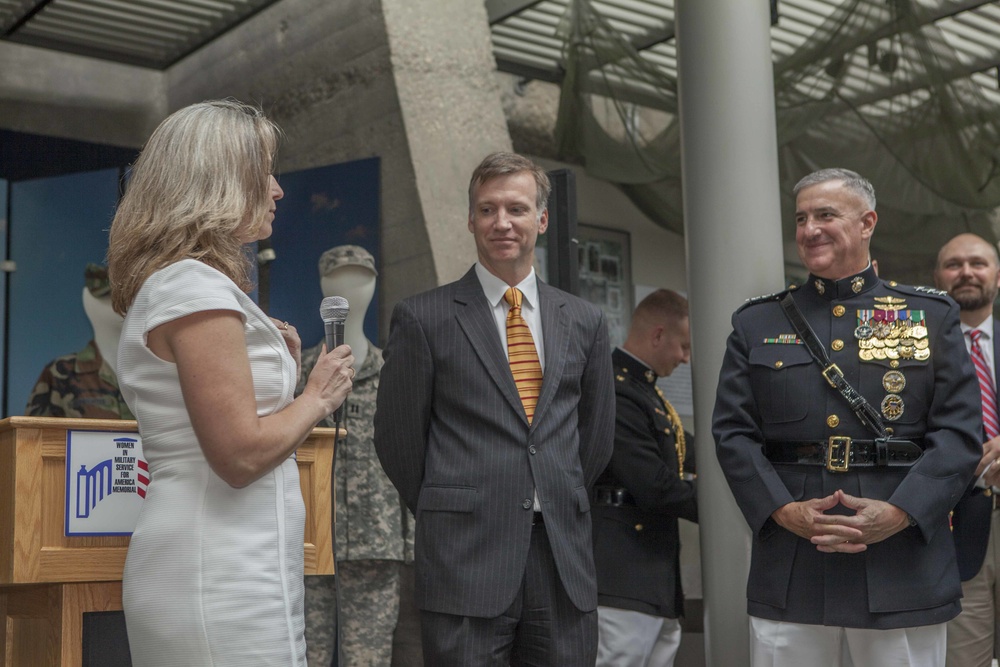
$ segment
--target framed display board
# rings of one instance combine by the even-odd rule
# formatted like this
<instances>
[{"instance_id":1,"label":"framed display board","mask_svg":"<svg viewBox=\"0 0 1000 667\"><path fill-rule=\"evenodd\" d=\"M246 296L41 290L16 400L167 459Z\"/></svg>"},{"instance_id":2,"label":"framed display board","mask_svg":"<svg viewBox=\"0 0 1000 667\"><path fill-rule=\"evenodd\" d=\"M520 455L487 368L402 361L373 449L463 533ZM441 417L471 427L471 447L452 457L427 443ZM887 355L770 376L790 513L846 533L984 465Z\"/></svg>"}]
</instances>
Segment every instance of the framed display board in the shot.
<instances>
[{"instance_id":1,"label":"framed display board","mask_svg":"<svg viewBox=\"0 0 1000 667\"><path fill-rule=\"evenodd\" d=\"M578 230L579 296L599 306L606 315L611 346L617 346L623 343L628 333L631 315L634 307L631 265L630 237L627 232L580 224Z\"/></svg>"}]
</instances>

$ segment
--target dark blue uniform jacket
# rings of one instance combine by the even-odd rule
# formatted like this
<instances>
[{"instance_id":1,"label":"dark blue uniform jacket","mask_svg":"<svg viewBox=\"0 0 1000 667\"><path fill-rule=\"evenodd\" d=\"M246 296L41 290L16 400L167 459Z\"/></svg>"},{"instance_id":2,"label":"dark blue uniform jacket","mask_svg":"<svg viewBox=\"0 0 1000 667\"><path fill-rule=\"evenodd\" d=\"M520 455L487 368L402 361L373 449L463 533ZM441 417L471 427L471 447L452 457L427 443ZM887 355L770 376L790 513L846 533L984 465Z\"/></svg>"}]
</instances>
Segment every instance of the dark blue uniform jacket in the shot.
<instances>
[{"instance_id":1,"label":"dark blue uniform jacket","mask_svg":"<svg viewBox=\"0 0 1000 667\"><path fill-rule=\"evenodd\" d=\"M978 384L962 338L957 305L942 292L881 281L871 268L837 282L810 277L806 285L792 292L796 303L850 384L881 412L894 437L921 442L925 453L910 467L859 468L835 473L820 465L773 463L764 455L765 442L825 442L833 435L871 441L875 437L855 416L844 399L826 381L804 345L796 343L794 332L776 298L753 299L736 312L720 375L713 425L719 461L737 502L752 531L752 558L747 590L749 614L762 618L802 623L864 628L910 627L944 622L959 614L961 591L948 515L967 487L981 454L981 410ZM858 554L824 554L808 541L776 525L770 514L787 503L826 496L839 489L854 496L887 501L907 512L917 523ZM864 346L861 325L880 319L909 319L909 337L918 337L920 348L881 350L875 358Z\"/></svg>"}]
</instances>

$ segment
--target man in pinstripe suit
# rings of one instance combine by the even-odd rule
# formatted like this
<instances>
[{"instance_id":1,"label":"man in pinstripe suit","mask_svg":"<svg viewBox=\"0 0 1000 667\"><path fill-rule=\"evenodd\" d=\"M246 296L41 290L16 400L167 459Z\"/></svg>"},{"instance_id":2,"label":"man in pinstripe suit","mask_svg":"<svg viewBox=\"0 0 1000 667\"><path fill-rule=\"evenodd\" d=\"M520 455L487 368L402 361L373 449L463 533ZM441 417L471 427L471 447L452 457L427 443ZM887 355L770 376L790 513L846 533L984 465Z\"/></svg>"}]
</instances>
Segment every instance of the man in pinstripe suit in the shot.
<instances>
[{"instance_id":1,"label":"man in pinstripe suit","mask_svg":"<svg viewBox=\"0 0 1000 667\"><path fill-rule=\"evenodd\" d=\"M535 241L546 229L549 182L545 172L524 157L506 152L488 155L471 176L468 228L475 238L479 260L461 280L401 301L394 309L380 382L375 419L375 444L382 466L416 516L416 594L421 616L425 663L436 667L492 665L593 666L597 647L597 596L587 492L610 458L613 443L614 397L609 343L603 314L595 306L538 281L533 270ZM544 376L533 418L529 418L508 364L505 325L508 307L503 295L510 286L523 292L522 314L532 335Z\"/></svg>"},{"instance_id":2,"label":"man in pinstripe suit","mask_svg":"<svg viewBox=\"0 0 1000 667\"><path fill-rule=\"evenodd\" d=\"M952 517L953 533L963 594L961 615L948 622L946 667L989 667L1000 640L1000 609L997 604L1000 597L1000 545L997 540L1000 529L1000 518L995 490L1000 483L1000 436L995 435L995 420L992 427L984 405L983 419L984 423L982 457L974 474L975 480L956 505ZM963 233L952 238L940 249L934 273L936 286L948 292L959 305L961 324L967 348L971 352L972 332L978 330L986 369L995 389L1000 357L1000 332L993 311L1000 284L1000 259L996 246L975 234Z\"/></svg>"}]
</instances>

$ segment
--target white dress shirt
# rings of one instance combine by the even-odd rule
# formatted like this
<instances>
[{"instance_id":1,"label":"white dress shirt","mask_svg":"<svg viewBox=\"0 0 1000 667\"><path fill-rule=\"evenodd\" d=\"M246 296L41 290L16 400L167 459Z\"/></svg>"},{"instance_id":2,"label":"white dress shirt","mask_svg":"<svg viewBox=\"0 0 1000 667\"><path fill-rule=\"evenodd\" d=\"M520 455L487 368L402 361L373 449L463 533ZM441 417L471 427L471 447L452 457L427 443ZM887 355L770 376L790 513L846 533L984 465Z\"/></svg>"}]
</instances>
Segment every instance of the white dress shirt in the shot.
<instances>
[{"instance_id":1,"label":"white dress shirt","mask_svg":"<svg viewBox=\"0 0 1000 667\"><path fill-rule=\"evenodd\" d=\"M510 307L503 297L510 286L487 269L479 261L475 265L476 273L487 300L491 305L500 339L502 343L505 355L509 358L507 346L507 333L506 320ZM545 361L536 275L533 268L528 276L515 287L523 293L521 309L523 317L531 333L541 367L544 375ZM536 490L533 494L534 499L533 508L535 512L542 511Z\"/></svg>"},{"instance_id":2,"label":"white dress shirt","mask_svg":"<svg viewBox=\"0 0 1000 667\"><path fill-rule=\"evenodd\" d=\"M491 273L478 261L475 266L476 273L488 302L491 304L497 329L506 355L507 355L507 335L506 320L510 307L503 297L510 285ZM532 335L541 367L544 373L545 360L541 319L538 297L538 289L536 275L533 268L528 276L516 286L523 294L522 305L522 315Z\"/></svg>"}]
</instances>

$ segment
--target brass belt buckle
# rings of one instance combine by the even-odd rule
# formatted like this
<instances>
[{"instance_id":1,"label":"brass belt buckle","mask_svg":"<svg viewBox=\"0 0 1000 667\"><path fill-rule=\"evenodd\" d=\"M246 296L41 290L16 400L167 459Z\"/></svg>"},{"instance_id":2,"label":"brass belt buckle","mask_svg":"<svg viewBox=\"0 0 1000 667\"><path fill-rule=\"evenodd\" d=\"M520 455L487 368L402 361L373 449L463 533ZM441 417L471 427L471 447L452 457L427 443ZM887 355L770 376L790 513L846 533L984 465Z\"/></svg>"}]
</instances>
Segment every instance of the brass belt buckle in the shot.
<instances>
[{"instance_id":1,"label":"brass belt buckle","mask_svg":"<svg viewBox=\"0 0 1000 667\"><path fill-rule=\"evenodd\" d=\"M835 376L843 379L843 373L836 364L831 363L830 365L824 368L821 374L833 388L837 388L837 384L833 378Z\"/></svg>"},{"instance_id":2,"label":"brass belt buckle","mask_svg":"<svg viewBox=\"0 0 1000 667\"><path fill-rule=\"evenodd\" d=\"M847 472L849 468L849 463L851 444L851 438L846 436L830 436L828 443L826 468L832 472Z\"/></svg>"}]
</instances>

